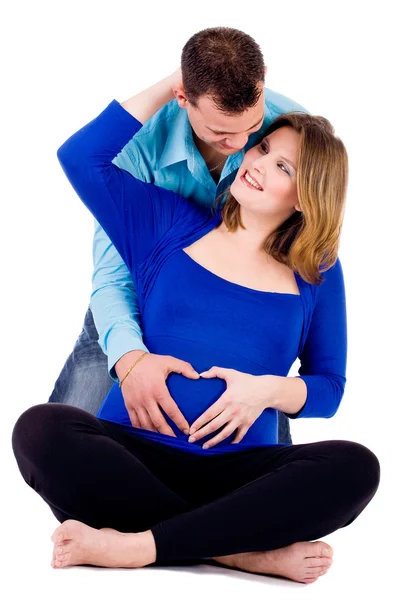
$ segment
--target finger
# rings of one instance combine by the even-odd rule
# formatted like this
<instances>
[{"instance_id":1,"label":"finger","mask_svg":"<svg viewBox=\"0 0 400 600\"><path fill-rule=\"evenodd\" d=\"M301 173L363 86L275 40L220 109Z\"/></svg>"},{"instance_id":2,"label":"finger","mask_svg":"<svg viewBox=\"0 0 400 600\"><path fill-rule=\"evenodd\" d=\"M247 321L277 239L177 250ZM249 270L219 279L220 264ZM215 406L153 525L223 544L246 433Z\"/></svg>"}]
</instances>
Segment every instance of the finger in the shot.
<instances>
[{"instance_id":1,"label":"finger","mask_svg":"<svg viewBox=\"0 0 400 600\"><path fill-rule=\"evenodd\" d=\"M178 373L183 375L188 378L193 379L199 379L200 377L199 373L195 370L191 364L185 361L178 359L173 358L175 357L168 357L172 360L168 365L168 371Z\"/></svg>"},{"instance_id":2,"label":"finger","mask_svg":"<svg viewBox=\"0 0 400 600\"><path fill-rule=\"evenodd\" d=\"M168 424L165 418L159 408L155 402L148 405L147 410L151 420L154 426L158 432L175 437L177 436L172 429Z\"/></svg>"},{"instance_id":3,"label":"finger","mask_svg":"<svg viewBox=\"0 0 400 600\"><path fill-rule=\"evenodd\" d=\"M191 425L190 430L190 434L192 435L198 430L210 421L216 417L224 411L226 407L226 391L220 398L210 407Z\"/></svg>"},{"instance_id":4,"label":"finger","mask_svg":"<svg viewBox=\"0 0 400 600\"><path fill-rule=\"evenodd\" d=\"M182 431L187 435L189 432L189 425L187 421L178 407L176 403L172 398L169 393L167 386L165 386L165 389L161 392L157 394L156 400L158 404L162 407L165 412L176 425Z\"/></svg>"},{"instance_id":5,"label":"finger","mask_svg":"<svg viewBox=\"0 0 400 600\"><path fill-rule=\"evenodd\" d=\"M205 378L218 378L227 380L232 370L233 369L229 369L217 367L216 368L215 366L210 369L201 373L200 372L200 377Z\"/></svg>"},{"instance_id":6,"label":"finger","mask_svg":"<svg viewBox=\"0 0 400 600\"><path fill-rule=\"evenodd\" d=\"M200 429L193 435L191 435L188 441L192 442L196 441L213 432L219 429L228 422L231 418L228 411L223 411L220 415L213 419L206 425Z\"/></svg>"},{"instance_id":7,"label":"finger","mask_svg":"<svg viewBox=\"0 0 400 600\"><path fill-rule=\"evenodd\" d=\"M152 431L156 431L156 430L148 414L146 409L142 407L136 409L140 425L138 426L146 430Z\"/></svg>"},{"instance_id":8,"label":"finger","mask_svg":"<svg viewBox=\"0 0 400 600\"><path fill-rule=\"evenodd\" d=\"M137 427L138 428L140 427L140 423L139 418L135 409L127 409L128 411L129 417L133 427Z\"/></svg>"},{"instance_id":9,"label":"finger","mask_svg":"<svg viewBox=\"0 0 400 600\"><path fill-rule=\"evenodd\" d=\"M238 424L234 421L229 423L226 426L218 435L213 438L209 440L202 446L204 449L211 448L225 439L237 428Z\"/></svg>"},{"instance_id":10,"label":"finger","mask_svg":"<svg viewBox=\"0 0 400 600\"><path fill-rule=\"evenodd\" d=\"M240 442L244 437L248 431L249 429L249 427L248 427L243 426L238 428L238 431L236 435L232 441L232 444L235 444Z\"/></svg>"}]
</instances>

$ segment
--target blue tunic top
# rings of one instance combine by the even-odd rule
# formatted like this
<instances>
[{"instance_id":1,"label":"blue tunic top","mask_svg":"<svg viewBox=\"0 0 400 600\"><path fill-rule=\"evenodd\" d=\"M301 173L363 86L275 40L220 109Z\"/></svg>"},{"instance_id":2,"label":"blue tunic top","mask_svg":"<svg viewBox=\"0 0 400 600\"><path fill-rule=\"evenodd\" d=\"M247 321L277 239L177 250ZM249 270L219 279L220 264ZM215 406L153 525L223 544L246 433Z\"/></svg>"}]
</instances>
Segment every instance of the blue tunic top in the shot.
<instances>
[{"instance_id":1,"label":"blue tunic top","mask_svg":"<svg viewBox=\"0 0 400 600\"><path fill-rule=\"evenodd\" d=\"M66 141L58 152L59 160L74 189L107 233L131 272L137 291L145 343L152 353L169 355L190 362L199 373L215 366L230 368L255 375L273 374L285 377L298 356L301 363L299 374L307 385L307 401L297 417L330 417L336 412L344 391L346 359L346 321L343 279L339 260L325 275L321 286L310 285L295 273L300 295L258 291L225 280L195 262L184 250L221 223L221 214L199 206L173 192L136 179L113 164L112 160L142 125L114 100L100 115ZM237 451L249 447L277 444L277 410L265 409L239 444L231 444L233 434L213 448L204 451L201 447L215 432L192 444L170 419L165 415L177 438L132 427L119 386L115 383L98 413L100 418L118 423L147 438L200 454ZM178 374L170 374L166 383L171 394L190 425L218 399L226 388L225 381L216 378L192 380Z\"/></svg>"}]
</instances>

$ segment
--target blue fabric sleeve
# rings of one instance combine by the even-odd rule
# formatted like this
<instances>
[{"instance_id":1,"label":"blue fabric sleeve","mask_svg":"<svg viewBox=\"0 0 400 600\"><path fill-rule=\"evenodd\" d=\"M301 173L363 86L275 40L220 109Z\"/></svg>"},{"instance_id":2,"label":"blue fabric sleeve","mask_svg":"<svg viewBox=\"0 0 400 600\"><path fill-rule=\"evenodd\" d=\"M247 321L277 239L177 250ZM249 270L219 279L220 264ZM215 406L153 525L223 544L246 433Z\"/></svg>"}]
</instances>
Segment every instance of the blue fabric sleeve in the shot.
<instances>
[{"instance_id":1,"label":"blue fabric sleeve","mask_svg":"<svg viewBox=\"0 0 400 600\"><path fill-rule=\"evenodd\" d=\"M182 210L192 204L174 192L139 180L113 164L112 160L142 125L115 100L97 117L68 139L59 149L57 155L65 174L78 195L106 232L131 273L145 260Z\"/></svg>"},{"instance_id":2,"label":"blue fabric sleeve","mask_svg":"<svg viewBox=\"0 0 400 600\"><path fill-rule=\"evenodd\" d=\"M179 220L183 229L197 221L202 210L193 203L173 192L139 180L113 164L112 160L141 127L141 124L114 100L100 115L68 139L59 149L57 154L62 167L72 186L103 229L131 273L135 273L136 267L145 261L167 230ZM141 340L137 339L134 346L129 346L132 339L132 329L127 333L124 321L116 321L112 335L117 335L122 346L122 353L140 347ZM129 303L132 297L128 294L124 297L120 296L118 310L131 309L132 320L140 318L137 302L133 306ZM111 255L112 264L108 266L111 279L116 276L114 270L119 268ZM105 237L99 252L112 252ZM113 366L119 356L113 353L109 364ZM113 342L112 337L104 342ZM112 369L110 375L116 376Z\"/></svg>"},{"instance_id":3,"label":"blue fabric sleeve","mask_svg":"<svg viewBox=\"0 0 400 600\"><path fill-rule=\"evenodd\" d=\"M316 302L310 327L304 347L300 357L301 366L299 370L299 375L307 385L307 397L305 405L297 415L287 415L291 417L332 417L336 412L343 396L346 380L347 336L345 291L341 264L338 259L333 267L323 274L324 280L320 285L317 291Z\"/></svg>"}]
</instances>

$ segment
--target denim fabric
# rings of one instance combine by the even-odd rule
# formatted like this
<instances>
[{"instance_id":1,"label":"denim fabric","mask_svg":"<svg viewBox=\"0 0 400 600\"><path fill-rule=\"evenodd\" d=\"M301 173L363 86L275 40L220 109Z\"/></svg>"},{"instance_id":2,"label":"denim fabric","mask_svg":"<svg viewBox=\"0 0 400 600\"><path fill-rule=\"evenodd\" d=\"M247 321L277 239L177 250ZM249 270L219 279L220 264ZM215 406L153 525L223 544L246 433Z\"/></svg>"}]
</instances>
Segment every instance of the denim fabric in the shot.
<instances>
[{"instance_id":1,"label":"denim fabric","mask_svg":"<svg viewBox=\"0 0 400 600\"><path fill-rule=\"evenodd\" d=\"M55 384L54 390L49 398L49 402L66 404L78 407L92 414L96 415L104 399L114 383L108 373L106 356L102 351L98 343L98 335L90 307L85 316L82 330Z\"/></svg>"}]
</instances>

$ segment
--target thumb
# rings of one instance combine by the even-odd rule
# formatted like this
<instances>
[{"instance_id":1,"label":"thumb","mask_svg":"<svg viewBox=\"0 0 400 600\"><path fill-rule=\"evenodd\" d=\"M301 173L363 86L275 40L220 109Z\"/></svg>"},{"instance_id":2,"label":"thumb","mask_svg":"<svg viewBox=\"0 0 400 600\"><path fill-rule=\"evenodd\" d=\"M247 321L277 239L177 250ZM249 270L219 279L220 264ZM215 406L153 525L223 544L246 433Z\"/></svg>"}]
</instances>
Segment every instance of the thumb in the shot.
<instances>
[{"instance_id":1,"label":"thumb","mask_svg":"<svg viewBox=\"0 0 400 600\"><path fill-rule=\"evenodd\" d=\"M212 368L207 371L200 373L200 377L205 378L218 378L227 380L227 379L229 375L230 369L227 369L213 366Z\"/></svg>"}]
</instances>

